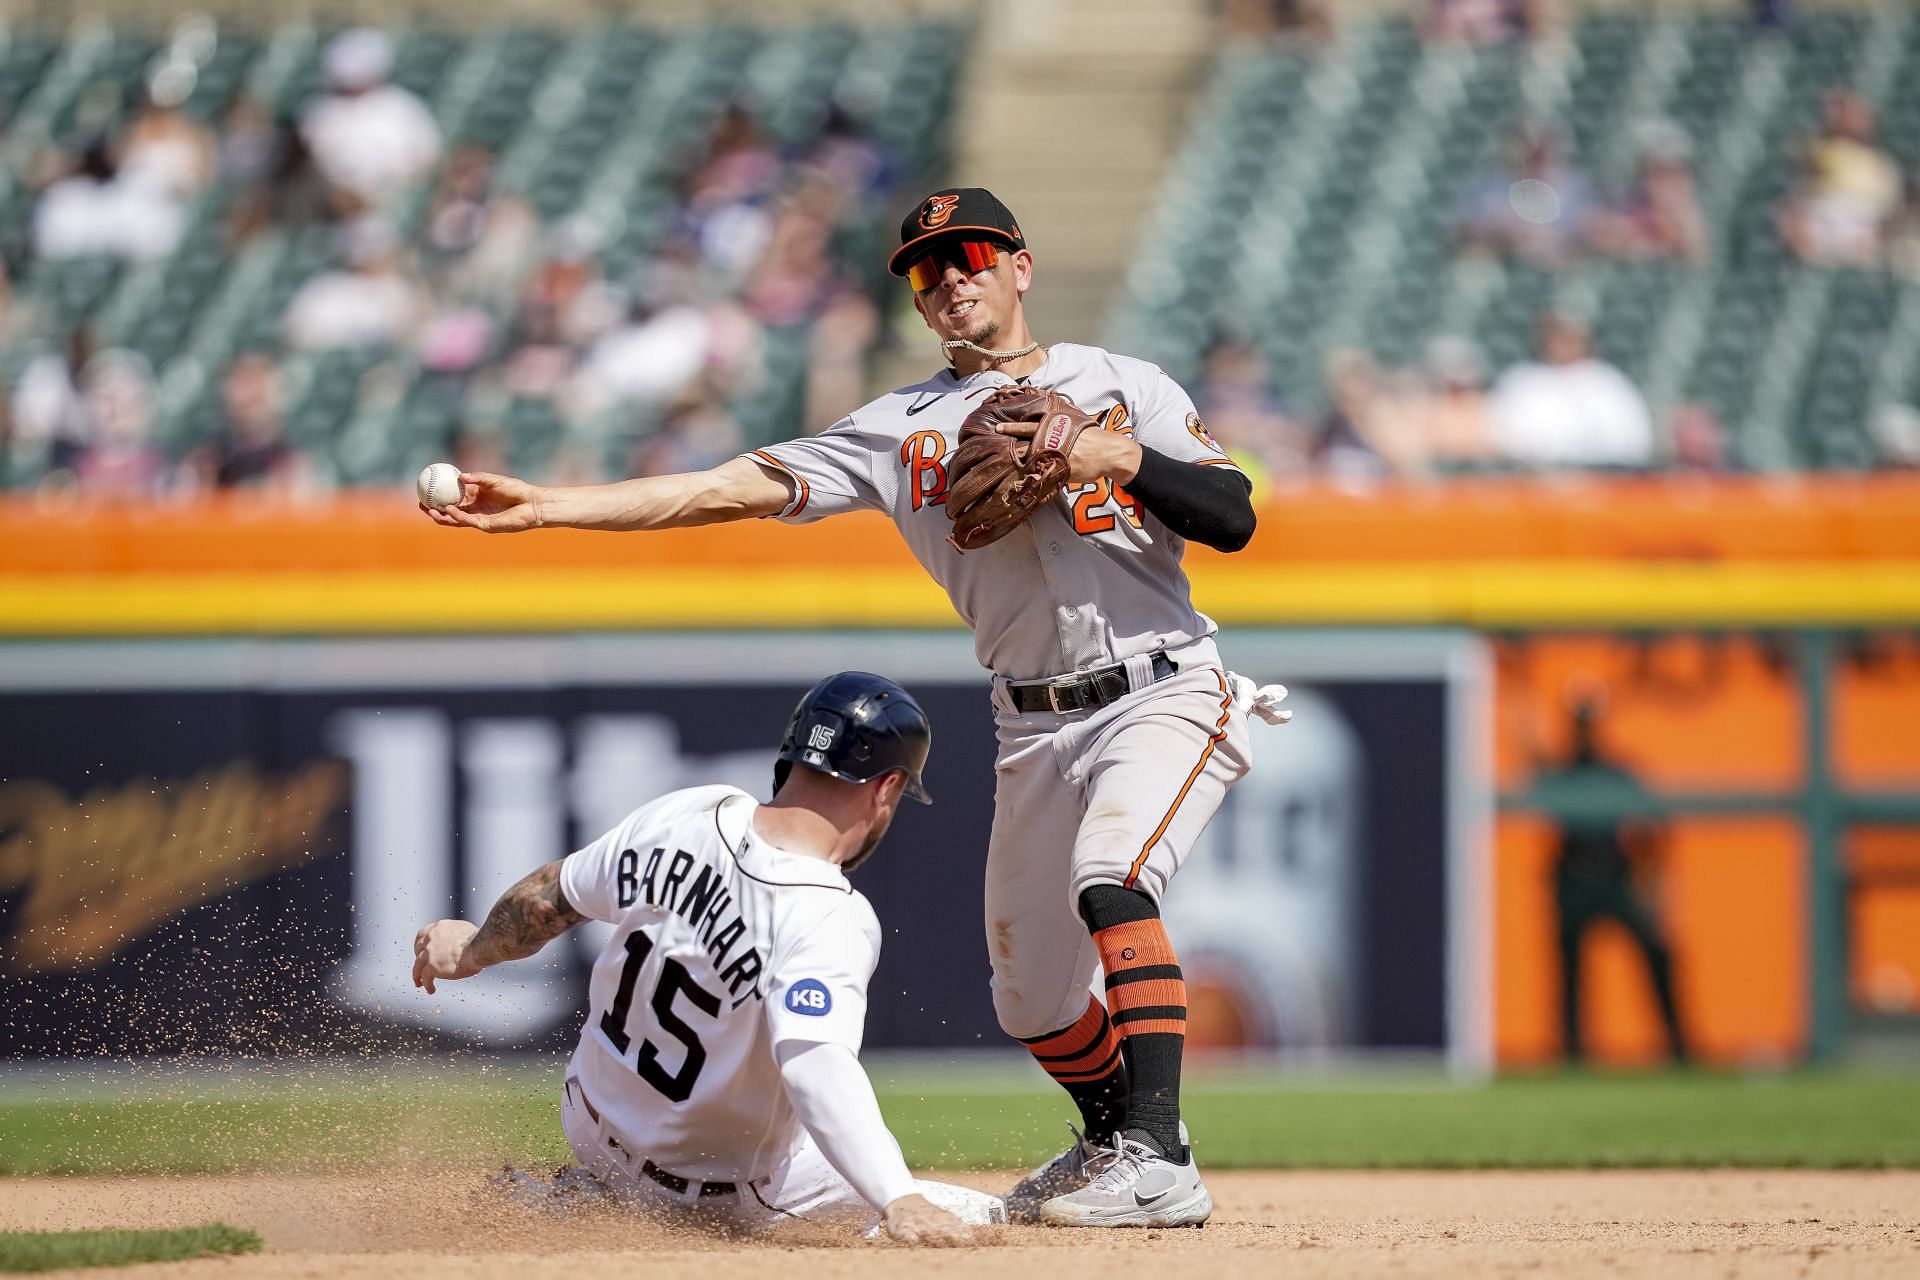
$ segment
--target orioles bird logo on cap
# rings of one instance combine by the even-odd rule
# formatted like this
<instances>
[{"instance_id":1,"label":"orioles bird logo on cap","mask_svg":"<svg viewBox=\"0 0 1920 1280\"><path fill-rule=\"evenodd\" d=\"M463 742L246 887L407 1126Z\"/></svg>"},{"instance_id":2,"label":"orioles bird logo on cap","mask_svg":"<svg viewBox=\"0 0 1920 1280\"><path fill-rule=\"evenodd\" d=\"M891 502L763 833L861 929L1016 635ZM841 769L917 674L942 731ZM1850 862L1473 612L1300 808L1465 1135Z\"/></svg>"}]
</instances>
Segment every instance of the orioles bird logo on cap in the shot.
<instances>
[{"instance_id":1,"label":"orioles bird logo on cap","mask_svg":"<svg viewBox=\"0 0 1920 1280\"><path fill-rule=\"evenodd\" d=\"M959 201L959 195L936 195L928 198L919 218L922 227L931 230L936 229L947 223Z\"/></svg>"}]
</instances>

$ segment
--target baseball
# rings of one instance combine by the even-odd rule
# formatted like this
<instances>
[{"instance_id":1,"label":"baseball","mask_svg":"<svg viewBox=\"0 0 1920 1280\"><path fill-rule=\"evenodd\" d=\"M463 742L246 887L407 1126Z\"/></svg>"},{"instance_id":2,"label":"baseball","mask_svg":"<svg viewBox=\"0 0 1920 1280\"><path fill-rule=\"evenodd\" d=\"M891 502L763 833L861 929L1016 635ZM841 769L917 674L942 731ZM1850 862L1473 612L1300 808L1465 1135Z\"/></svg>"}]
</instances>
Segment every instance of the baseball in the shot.
<instances>
[{"instance_id":1,"label":"baseball","mask_svg":"<svg viewBox=\"0 0 1920 1280\"><path fill-rule=\"evenodd\" d=\"M1510 186L1510 204L1516 215L1531 223L1545 224L1557 221L1561 212L1561 202L1557 192L1549 183L1536 179L1523 179Z\"/></svg>"},{"instance_id":2,"label":"baseball","mask_svg":"<svg viewBox=\"0 0 1920 1280\"><path fill-rule=\"evenodd\" d=\"M456 504L461 496L460 474L457 467L449 463L434 463L423 469L417 480L418 501L430 507L441 508Z\"/></svg>"}]
</instances>

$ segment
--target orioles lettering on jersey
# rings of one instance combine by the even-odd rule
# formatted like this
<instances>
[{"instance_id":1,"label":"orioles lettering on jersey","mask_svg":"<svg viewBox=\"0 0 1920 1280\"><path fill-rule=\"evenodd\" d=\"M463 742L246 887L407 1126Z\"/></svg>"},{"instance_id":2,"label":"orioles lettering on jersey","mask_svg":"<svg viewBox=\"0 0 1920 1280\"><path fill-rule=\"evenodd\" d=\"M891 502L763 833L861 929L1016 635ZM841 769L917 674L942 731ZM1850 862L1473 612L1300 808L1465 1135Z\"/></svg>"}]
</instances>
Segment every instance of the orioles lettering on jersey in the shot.
<instances>
[{"instance_id":1,"label":"orioles lettering on jersey","mask_svg":"<svg viewBox=\"0 0 1920 1280\"><path fill-rule=\"evenodd\" d=\"M908 472L908 484L912 507L916 511L927 505L945 505L947 486L946 464L947 444L943 434L935 430L920 430L910 434L903 440L900 451L901 462Z\"/></svg>"},{"instance_id":2,"label":"orioles lettering on jersey","mask_svg":"<svg viewBox=\"0 0 1920 1280\"><path fill-rule=\"evenodd\" d=\"M928 429L912 432L901 442L900 460L907 473L907 486L913 510L945 504L948 486L946 437L941 431ZM1087 484L1066 486L1075 532L1085 536L1113 529L1117 517L1124 517L1133 528L1142 528L1141 505L1124 489L1105 479ZM1132 437L1131 413L1125 404L1117 404L1095 416L1095 427Z\"/></svg>"},{"instance_id":3,"label":"orioles lettering on jersey","mask_svg":"<svg viewBox=\"0 0 1920 1280\"><path fill-rule=\"evenodd\" d=\"M621 849L618 859L616 881L618 907L623 911L638 901L681 917L696 930L718 973L737 1003L760 995L755 985L765 965L757 949L749 945L740 955L728 958L748 928L720 874L685 851L655 847L646 856L643 868L637 849Z\"/></svg>"}]
</instances>

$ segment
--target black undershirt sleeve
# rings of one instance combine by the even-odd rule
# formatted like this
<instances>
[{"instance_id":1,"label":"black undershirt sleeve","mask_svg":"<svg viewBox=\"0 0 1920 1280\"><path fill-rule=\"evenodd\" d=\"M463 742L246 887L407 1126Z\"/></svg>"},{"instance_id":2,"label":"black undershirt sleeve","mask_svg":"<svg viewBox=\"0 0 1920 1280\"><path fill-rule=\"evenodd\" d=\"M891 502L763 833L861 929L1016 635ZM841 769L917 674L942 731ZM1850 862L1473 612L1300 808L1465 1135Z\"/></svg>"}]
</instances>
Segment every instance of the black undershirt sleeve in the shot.
<instances>
[{"instance_id":1,"label":"black undershirt sleeve","mask_svg":"<svg viewBox=\"0 0 1920 1280\"><path fill-rule=\"evenodd\" d=\"M1254 533L1256 521L1251 499L1251 483L1242 474L1225 467L1182 462L1142 445L1142 459L1137 475L1123 487L1175 534L1223 552L1234 552L1245 548Z\"/></svg>"}]
</instances>

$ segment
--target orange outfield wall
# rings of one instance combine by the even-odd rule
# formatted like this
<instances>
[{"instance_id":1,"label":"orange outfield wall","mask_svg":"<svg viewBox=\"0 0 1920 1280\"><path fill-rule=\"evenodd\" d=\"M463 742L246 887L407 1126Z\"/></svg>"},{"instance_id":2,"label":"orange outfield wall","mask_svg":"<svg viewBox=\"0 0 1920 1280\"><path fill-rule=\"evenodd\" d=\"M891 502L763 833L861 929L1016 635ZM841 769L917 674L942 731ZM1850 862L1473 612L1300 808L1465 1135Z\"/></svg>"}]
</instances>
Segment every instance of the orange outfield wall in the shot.
<instances>
[{"instance_id":1,"label":"orange outfield wall","mask_svg":"<svg viewBox=\"0 0 1920 1280\"><path fill-rule=\"evenodd\" d=\"M0 509L0 635L60 635L428 632L669 628L953 626L953 609L879 515L867 512L795 528L760 520L632 537L562 530L500 538L435 526L414 509L410 493L382 491L300 506L247 497L148 507L54 506L23 498ZM1451 626L1489 629L1564 626L1920 624L1920 476L1812 479L1479 481L1348 494L1321 488L1272 491L1261 504L1261 530L1248 550L1228 557L1198 548L1187 559L1198 605L1225 625Z\"/></svg>"},{"instance_id":2,"label":"orange outfield wall","mask_svg":"<svg viewBox=\"0 0 1920 1280\"><path fill-rule=\"evenodd\" d=\"M1569 702L1603 693L1602 748L1656 790L1794 793L1804 784L1801 679L1790 650L1764 636L1672 634L1523 636L1496 641L1495 774L1502 791L1522 789L1540 766L1565 757ZM1719 1063L1772 1063L1798 1058L1807 1037L1806 840L1790 816L1752 815L1676 819L1661 853L1642 868L1639 887L1656 905L1674 950L1677 1000L1700 1056ZM1553 898L1551 829L1537 817L1507 814L1497 823L1495 850L1495 1037L1498 1060L1511 1066L1553 1061L1560 1054L1559 963ZM1842 787L1920 791L1920 638L1905 632L1861 636L1844 648L1831 695L1831 765ZM1843 852L1851 872L1871 877L1852 899L1852 992L1858 1006L1889 1012L1920 1011L1920 829L1855 830ZM1665 1050L1642 958L1610 924L1587 935L1587 1043L1595 1058L1626 1064L1654 1060Z\"/></svg>"},{"instance_id":3,"label":"orange outfield wall","mask_svg":"<svg viewBox=\"0 0 1920 1280\"><path fill-rule=\"evenodd\" d=\"M1592 559L1656 562L1920 560L1920 476L1714 480L1459 481L1436 487L1391 487L1357 496L1318 488L1271 493L1261 503L1259 535L1236 562L1319 564ZM797 528L752 521L656 534L644 542L570 530L499 539L436 527L417 512L407 491L362 491L303 505L243 495L176 505L116 506L16 498L0 504L0 574L319 570L611 568L665 562L689 566L841 565L873 568L911 565L909 556L876 515L861 514ZM1213 552L1194 550L1196 565L1215 559Z\"/></svg>"}]
</instances>

